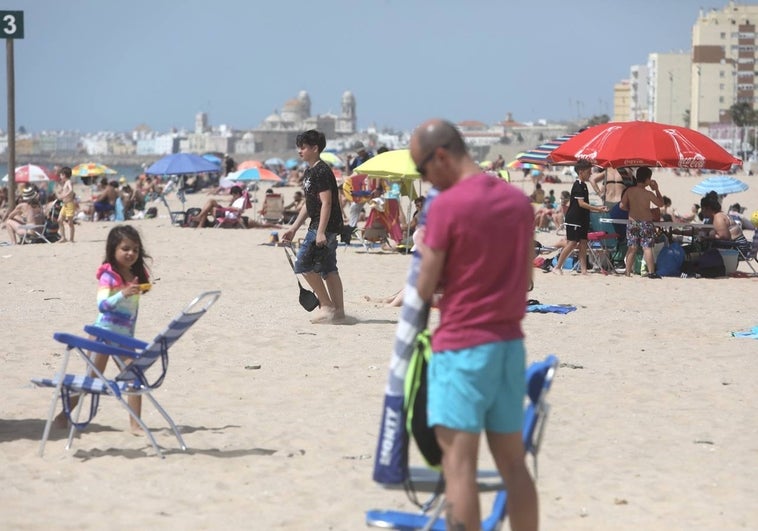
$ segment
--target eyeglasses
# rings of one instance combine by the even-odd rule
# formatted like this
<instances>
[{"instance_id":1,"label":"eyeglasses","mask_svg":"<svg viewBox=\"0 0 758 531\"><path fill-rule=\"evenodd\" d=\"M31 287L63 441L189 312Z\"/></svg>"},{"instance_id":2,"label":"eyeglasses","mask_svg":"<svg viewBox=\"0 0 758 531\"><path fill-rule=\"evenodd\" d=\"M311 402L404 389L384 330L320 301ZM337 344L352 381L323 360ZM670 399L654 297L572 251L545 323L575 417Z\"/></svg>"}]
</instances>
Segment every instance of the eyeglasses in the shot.
<instances>
[{"instance_id":1,"label":"eyeglasses","mask_svg":"<svg viewBox=\"0 0 758 531\"><path fill-rule=\"evenodd\" d=\"M446 144L444 145L433 148L431 152L426 156L422 160L416 167L416 171L422 176L426 176L426 165L435 157L437 149L441 148L446 150L449 146Z\"/></svg>"}]
</instances>

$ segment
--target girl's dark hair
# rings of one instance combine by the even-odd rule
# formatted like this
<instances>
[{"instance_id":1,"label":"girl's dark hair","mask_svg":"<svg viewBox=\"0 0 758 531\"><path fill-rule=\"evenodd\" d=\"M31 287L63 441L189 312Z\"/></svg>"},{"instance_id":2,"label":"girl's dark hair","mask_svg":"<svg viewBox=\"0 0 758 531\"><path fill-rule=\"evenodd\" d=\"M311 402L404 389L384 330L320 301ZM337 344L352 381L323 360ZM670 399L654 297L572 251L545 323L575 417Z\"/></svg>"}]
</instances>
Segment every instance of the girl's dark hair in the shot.
<instances>
[{"instance_id":1,"label":"girl's dark hair","mask_svg":"<svg viewBox=\"0 0 758 531\"><path fill-rule=\"evenodd\" d=\"M115 271L118 266L115 257L116 249L123 239L128 239L138 244L140 252L137 260L130 270L137 278L140 283L147 283L149 280L149 270L146 264L146 260L152 260L142 244L140 234L134 227L127 225L119 225L112 228L108 235L106 245L106 255L103 263L109 263Z\"/></svg>"}]
</instances>

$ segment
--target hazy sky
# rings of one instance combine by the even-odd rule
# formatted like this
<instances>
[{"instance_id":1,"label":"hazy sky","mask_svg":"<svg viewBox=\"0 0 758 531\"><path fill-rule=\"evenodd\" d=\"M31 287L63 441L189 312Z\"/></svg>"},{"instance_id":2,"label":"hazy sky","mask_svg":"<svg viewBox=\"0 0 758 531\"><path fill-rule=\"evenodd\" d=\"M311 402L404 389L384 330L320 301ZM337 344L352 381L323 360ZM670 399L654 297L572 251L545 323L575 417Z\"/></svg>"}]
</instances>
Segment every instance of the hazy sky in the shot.
<instances>
[{"instance_id":1,"label":"hazy sky","mask_svg":"<svg viewBox=\"0 0 758 531\"><path fill-rule=\"evenodd\" d=\"M25 39L15 41L16 124L32 131L59 129L129 131L142 122L161 132L173 127L192 128L196 112L206 111L213 126L223 123L239 129L253 128L302 89L310 94L313 113L339 112L342 92L350 89L356 97L359 129L373 124L408 130L427 117L440 116L456 121L474 119L493 124L511 112L516 120L561 120L612 112L613 85L628 76L630 64L646 63L648 53L688 51L700 7L723 7L727 0L326 0L318 1L290 0L3 0L1 10L24 10ZM0 128L7 128L6 69L0 71Z\"/></svg>"}]
</instances>

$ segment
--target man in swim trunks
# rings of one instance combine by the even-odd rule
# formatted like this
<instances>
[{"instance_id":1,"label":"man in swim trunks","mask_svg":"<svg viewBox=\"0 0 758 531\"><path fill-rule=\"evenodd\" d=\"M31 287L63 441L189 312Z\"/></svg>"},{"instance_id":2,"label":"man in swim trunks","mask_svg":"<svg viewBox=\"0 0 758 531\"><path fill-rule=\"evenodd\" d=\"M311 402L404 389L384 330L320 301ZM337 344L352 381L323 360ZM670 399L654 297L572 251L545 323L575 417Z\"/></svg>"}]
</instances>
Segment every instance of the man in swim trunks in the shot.
<instances>
[{"instance_id":1,"label":"man in swim trunks","mask_svg":"<svg viewBox=\"0 0 758 531\"><path fill-rule=\"evenodd\" d=\"M649 167L639 167L636 173L636 185L628 189L621 201L621 208L629 212L629 224L627 228L627 244L628 248L625 258L626 276L631 276L633 268L635 255L639 246L643 247L643 257L647 266L648 278L656 279L661 277L655 273L655 265L653 253L655 234L655 227L653 223L653 213L650 207L651 202L658 207L663 206L663 198L656 181L651 179L652 171Z\"/></svg>"},{"instance_id":2,"label":"man in swim trunks","mask_svg":"<svg viewBox=\"0 0 758 531\"><path fill-rule=\"evenodd\" d=\"M529 198L507 182L486 173L473 161L456 126L447 121L430 120L418 127L412 136L410 150L419 174L441 191L430 207L422 241L418 245L422 262L416 285L420 299L430 303L438 287L444 286L444 295L439 302L440 322L432 338L433 355L428 370L428 419L443 452L442 463L445 479L447 529L479 530L481 525L476 473L480 434L486 430L488 444L498 469L508 487L508 512L512 529L538 529L537 493L524 461L524 450L521 433L523 410L525 367L524 335L521 327L532 270L534 217ZM492 245L492 234L501 235L497 245Z\"/></svg>"}]
</instances>

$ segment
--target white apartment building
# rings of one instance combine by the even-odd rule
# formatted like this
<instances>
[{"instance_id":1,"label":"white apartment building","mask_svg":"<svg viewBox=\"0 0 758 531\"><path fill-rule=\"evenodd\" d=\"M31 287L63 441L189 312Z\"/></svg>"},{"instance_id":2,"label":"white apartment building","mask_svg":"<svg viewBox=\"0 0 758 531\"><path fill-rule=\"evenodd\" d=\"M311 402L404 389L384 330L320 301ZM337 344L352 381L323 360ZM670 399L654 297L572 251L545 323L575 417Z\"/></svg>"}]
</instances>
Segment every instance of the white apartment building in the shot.
<instances>
[{"instance_id":1,"label":"white apartment building","mask_svg":"<svg viewBox=\"0 0 758 531\"><path fill-rule=\"evenodd\" d=\"M691 61L689 53L652 53L648 55L647 72L647 89L648 119L656 122L682 126L687 126L685 115L690 106L691 72Z\"/></svg>"},{"instance_id":2,"label":"white apartment building","mask_svg":"<svg viewBox=\"0 0 758 531\"><path fill-rule=\"evenodd\" d=\"M709 125L731 123L730 108L734 103L745 102L756 108L755 74L756 66L756 22L758 22L758 5L741 5L730 0L725 7L719 10L701 11L692 29L691 98L691 127L705 131Z\"/></svg>"},{"instance_id":3,"label":"white apartment building","mask_svg":"<svg viewBox=\"0 0 758 531\"><path fill-rule=\"evenodd\" d=\"M640 120L644 121L649 120L648 97L648 72L647 65L632 65L630 70L629 89L629 102L630 106L629 113L629 120Z\"/></svg>"}]
</instances>

